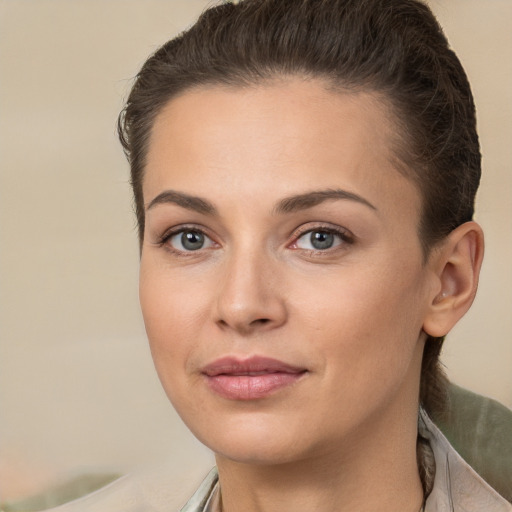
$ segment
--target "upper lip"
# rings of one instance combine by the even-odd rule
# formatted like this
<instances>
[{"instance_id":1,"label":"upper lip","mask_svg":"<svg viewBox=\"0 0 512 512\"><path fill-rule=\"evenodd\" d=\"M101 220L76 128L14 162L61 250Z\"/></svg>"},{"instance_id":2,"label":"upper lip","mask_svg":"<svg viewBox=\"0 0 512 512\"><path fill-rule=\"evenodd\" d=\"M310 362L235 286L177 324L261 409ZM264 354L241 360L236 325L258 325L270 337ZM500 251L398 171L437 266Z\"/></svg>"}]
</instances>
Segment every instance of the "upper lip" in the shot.
<instances>
[{"instance_id":1,"label":"upper lip","mask_svg":"<svg viewBox=\"0 0 512 512\"><path fill-rule=\"evenodd\" d=\"M288 373L292 374L305 372L306 368L296 366L271 358L259 356L253 356L249 358L242 359L232 356L228 356L217 359L200 369L202 373L210 377L221 375L243 376L252 375L260 375L270 373Z\"/></svg>"}]
</instances>

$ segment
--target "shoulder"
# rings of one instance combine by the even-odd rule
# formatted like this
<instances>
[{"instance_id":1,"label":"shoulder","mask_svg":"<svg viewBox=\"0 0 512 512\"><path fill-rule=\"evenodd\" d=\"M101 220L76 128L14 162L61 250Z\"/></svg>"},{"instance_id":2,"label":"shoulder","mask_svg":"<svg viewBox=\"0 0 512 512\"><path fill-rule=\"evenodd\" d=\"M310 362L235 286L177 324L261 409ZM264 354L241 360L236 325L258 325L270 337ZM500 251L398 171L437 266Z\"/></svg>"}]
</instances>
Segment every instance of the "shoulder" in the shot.
<instances>
[{"instance_id":1,"label":"shoulder","mask_svg":"<svg viewBox=\"0 0 512 512\"><path fill-rule=\"evenodd\" d=\"M83 497L49 510L49 512L140 512L141 510L155 512L168 512L180 510L194 492L207 473L209 468L185 468L183 472L169 464L163 464L150 469L141 470L122 477L94 492Z\"/></svg>"},{"instance_id":2,"label":"shoulder","mask_svg":"<svg viewBox=\"0 0 512 512\"><path fill-rule=\"evenodd\" d=\"M422 410L420 414L419 428L422 435L428 439L435 456L436 468L434 488L427 501L426 511L463 511L512 512L511 496L512 492L512 412L495 401L475 394L453 385L449 389L450 407L442 421L434 421Z\"/></svg>"},{"instance_id":3,"label":"shoulder","mask_svg":"<svg viewBox=\"0 0 512 512\"><path fill-rule=\"evenodd\" d=\"M496 401L492 399L476 394L458 386L451 384L448 391L449 395L449 412L442 420L435 419L436 423L450 443L461 456L476 472L504 497L512 503L512 411Z\"/></svg>"}]
</instances>

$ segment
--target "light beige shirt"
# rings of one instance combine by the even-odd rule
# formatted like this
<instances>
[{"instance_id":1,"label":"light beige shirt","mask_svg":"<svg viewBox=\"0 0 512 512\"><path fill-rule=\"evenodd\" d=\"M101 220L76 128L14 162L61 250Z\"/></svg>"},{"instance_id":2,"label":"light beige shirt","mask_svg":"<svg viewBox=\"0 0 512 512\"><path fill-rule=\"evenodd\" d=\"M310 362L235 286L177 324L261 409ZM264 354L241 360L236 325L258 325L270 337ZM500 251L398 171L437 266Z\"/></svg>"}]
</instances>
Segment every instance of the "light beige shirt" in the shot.
<instances>
[{"instance_id":1,"label":"light beige shirt","mask_svg":"<svg viewBox=\"0 0 512 512\"><path fill-rule=\"evenodd\" d=\"M187 503L186 496L190 482L187 475L177 474L175 469L160 469L148 473L128 475L89 495L52 510L58 512L219 512L220 493L217 472L214 467ZM426 413L420 410L419 423L419 430L422 436L429 440L436 460L436 471L434 487L426 502L425 512L512 512L512 505L487 484L455 450Z\"/></svg>"},{"instance_id":2,"label":"light beige shirt","mask_svg":"<svg viewBox=\"0 0 512 512\"><path fill-rule=\"evenodd\" d=\"M445 437L424 411L420 409L419 426L420 435L429 440L436 462L436 471L434 487L425 504L424 512L512 512L512 505L502 497L469 466L453 448ZM220 492L216 470L213 469L186 505L182 508L180 512L221 512L220 501Z\"/></svg>"}]
</instances>

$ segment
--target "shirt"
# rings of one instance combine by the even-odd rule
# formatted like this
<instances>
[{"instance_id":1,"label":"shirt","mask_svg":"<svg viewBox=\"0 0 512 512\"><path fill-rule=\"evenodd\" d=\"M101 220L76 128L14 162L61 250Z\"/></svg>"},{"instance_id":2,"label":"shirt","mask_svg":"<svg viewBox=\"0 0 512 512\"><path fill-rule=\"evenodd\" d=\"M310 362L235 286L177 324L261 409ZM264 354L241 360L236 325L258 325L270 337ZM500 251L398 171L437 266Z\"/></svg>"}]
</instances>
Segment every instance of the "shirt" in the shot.
<instances>
[{"instance_id":1,"label":"shirt","mask_svg":"<svg viewBox=\"0 0 512 512\"><path fill-rule=\"evenodd\" d=\"M428 440L433 451L436 464L436 471L433 489L425 502L424 512L512 512L512 504L507 501L473 470L454 449L423 409L420 409L418 425L419 433ZM180 512L221 512L219 496L220 492L217 472L215 467L208 475L186 505L182 508Z\"/></svg>"},{"instance_id":2,"label":"shirt","mask_svg":"<svg viewBox=\"0 0 512 512\"><path fill-rule=\"evenodd\" d=\"M420 408L418 420L418 432L429 441L435 458L436 468L434 486L425 503L425 512L512 512L512 504L483 479L481 475L505 496L512 501L512 412L495 401L475 394L451 384L449 388L449 403L448 414L442 419L436 418L436 423ZM220 497L217 470L213 469L194 493L192 483L200 480L205 467L178 467L171 462L165 467L127 475L88 495L54 509L53 512L166 512L218 512Z\"/></svg>"}]
</instances>

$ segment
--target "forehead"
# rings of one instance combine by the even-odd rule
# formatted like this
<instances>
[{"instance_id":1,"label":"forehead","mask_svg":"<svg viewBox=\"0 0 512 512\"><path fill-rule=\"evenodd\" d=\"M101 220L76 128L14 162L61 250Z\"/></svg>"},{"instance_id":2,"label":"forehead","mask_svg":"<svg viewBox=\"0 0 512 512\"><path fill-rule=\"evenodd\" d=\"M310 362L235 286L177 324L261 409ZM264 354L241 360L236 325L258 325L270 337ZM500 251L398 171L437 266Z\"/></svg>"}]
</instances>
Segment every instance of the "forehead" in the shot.
<instances>
[{"instance_id":1,"label":"forehead","mask_svg":"<svg viewBox=\"0 0 512 512\"><path fill-rule=\"evenodd\" d=\"M200 192L209 195L215 192L220 201L228 190L236 190L240 199L249 198L261 192L266 196L301 192L306 189L342 187L357 193L363 192L371 196L402 196L405 189L411 197L408 205L417 209L419 197L415 185L399 172L394 150L398 139L396 127L387 103L375 93L336 91L315 80L288 79L250 87L206 87L190 90L171 100L156 118L150 138L143 189L146 203L167 187L196 195Z\"/></svg>"},{"instance_id":2,"label":"forehead","mask_svg":"<svg viewBox=\"0 0 512 512\"><path fill-rule=\"evenodd\" d=\"M336 141L332 128L350 128L342 134L345 138L353 134L353 142L368 143L369 149L376 148L385 156L393 158L393 146L399 142L399 134L388 101L381 94L335 88L329 83L318 79L301 79L297 77L266 80L262 84L245 86L229 86L215 85L192 88L171 99L156 117L150 139L150 149L162 141L160 135L173 136L177 143L206 136L211 140L218 139L234 145L248 135L256 135L259 128L278 143L284 144L305 130L310 132L314 143L324 140L326 148L331 142L342 143L341 138ZM347 145L352 140L346 140Z\"/></svg>"}]
</instances>

